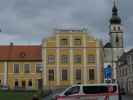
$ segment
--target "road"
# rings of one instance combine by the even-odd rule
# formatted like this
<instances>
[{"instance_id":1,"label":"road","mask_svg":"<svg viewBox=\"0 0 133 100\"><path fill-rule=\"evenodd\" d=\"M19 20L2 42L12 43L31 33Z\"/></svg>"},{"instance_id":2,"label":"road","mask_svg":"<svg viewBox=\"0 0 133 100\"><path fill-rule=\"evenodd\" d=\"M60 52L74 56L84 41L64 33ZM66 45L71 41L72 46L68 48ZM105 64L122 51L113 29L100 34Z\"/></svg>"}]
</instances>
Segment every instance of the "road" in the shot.
<instances>
[{"instance_id":1,"label":"road","mask_svg":"<svg viewBox=\"0 0 133 100\"><path fill-rule=\"evenodd\" d=\"M122 96L122 100L133 100L133 96L129 96L126 95Z\"/></svg>"}]
</instances>

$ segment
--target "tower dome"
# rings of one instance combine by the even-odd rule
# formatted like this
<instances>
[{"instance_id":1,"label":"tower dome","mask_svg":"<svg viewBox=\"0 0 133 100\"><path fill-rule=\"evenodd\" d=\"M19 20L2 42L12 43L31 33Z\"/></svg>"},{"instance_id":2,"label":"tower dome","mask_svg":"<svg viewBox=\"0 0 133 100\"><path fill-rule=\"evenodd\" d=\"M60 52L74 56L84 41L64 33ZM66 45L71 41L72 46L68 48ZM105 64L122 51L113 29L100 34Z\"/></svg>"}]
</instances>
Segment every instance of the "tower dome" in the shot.
<instances>
[{"instance_id":1,"label":"tower dome","mask_svg":"<svg viewBox=\"0 0 133 100\"><path fill-rule=\"evenodd\" d=\"M114 5L112 9L112 16L110 20L110 23L113 24L121 24L121 19L118 15L118 10L114 2Z\"/></svg>"}]
</instances>

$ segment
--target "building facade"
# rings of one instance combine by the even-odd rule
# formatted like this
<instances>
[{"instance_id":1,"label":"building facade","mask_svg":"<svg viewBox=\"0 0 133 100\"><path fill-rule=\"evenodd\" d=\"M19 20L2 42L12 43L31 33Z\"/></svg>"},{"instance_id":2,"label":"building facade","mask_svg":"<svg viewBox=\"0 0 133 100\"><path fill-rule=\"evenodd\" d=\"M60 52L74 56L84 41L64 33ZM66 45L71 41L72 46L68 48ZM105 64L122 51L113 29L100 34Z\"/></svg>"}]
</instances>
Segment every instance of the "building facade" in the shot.
<instances>
[{"instance_id":1,"label":"building facade","mask_svg":"<svg viewBox=\"0 0 133 100\"><path fill-rule=\"evenodd\" d=\"M88 34L84 29L57 29L54 35L48 38L43 40L42 45L42 60L44 67L44 71L43 76L44 74L44 79L43 84L44 82L44 87L48 88L52 88L68 86L73 84L80 83L84 84L88 83L92 84L93 83L99 83L103 82L103 59L102 45L100 41L89 35Z\"/></svg>"},{"instance_id":2,"label":"building facade","mask_svg":"<svg viewBox=\"0 0 133 100\"><path fill-rule=\"evenodd\" d=\"M118 61L117 68L117 78L120 85L120 88L124 90L125 92L129 94L133 94L133 49L131 49L131 50L123 54Z\"/></svg>"},{"instance_id":3,"label":"building facade","mask_svg":"<svg viewBox=\"0 0 133 100\"><path fill-rule=\"evenodd\" d=\"M123 41L124 41L123 36L123 29L121 19L118 14L118 9L114 0L114 4L112 10L112 16L110 20L109 31L109 35L110 39L108 43L105 44L104 49L104 67L111 66L113 71L112 74L113 72L112 77L112 79L116 80L116 69L117 63L116 63L123 53L124 52L124 48Z\"/></svg>"},{"instance_id":4,"label":"building facade","mask_svg":"<svg viewBox=\"0 0 133 100\"><path fill-rule=\"evenodd\" d=\"M0 46L0 85L4 86L8 86L10 90L11 89L19 89L32 90L36 90L43 87L39 87L42 85L42 76L41 71L42 65L41 46L16 46L12 44L9 46Z\"/></svg>"}]
</instances>

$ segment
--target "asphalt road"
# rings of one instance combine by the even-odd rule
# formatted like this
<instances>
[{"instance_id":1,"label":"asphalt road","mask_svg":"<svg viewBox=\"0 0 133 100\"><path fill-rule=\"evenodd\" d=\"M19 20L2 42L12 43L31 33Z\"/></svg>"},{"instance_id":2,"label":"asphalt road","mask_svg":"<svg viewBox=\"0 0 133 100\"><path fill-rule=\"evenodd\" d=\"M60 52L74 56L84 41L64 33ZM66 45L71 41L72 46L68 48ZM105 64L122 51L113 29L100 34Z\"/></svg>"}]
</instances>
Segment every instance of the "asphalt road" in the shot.
<instances>
[{"instance_id":1,"label":"asphalt road","mask_svg":"<svg viewBox=\"0 0 133 100\"><path fill-rule=\"evenodd\" d=\"M122 100L133 100L133 96L124 95L123 97L122 95Z\"/></svg>"}]
</instances>

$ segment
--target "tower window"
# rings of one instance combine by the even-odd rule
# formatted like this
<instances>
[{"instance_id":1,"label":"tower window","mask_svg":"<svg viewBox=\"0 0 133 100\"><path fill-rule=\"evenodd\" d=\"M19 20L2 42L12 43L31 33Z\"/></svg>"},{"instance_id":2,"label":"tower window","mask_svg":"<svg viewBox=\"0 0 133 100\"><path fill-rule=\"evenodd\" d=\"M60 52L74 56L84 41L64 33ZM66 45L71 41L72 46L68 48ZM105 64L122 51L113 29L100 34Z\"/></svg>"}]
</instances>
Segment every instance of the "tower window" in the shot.
<instances>
[{"instance_id":1,"label":"tower window","mask_svg":"<svg viewBox=\"0 0 133 100\"><path fill-rule=\"evenodd\" d=\"M116 27L113 27L113 31L116 31Z\"/></svg>"},{"instance_id":2,"label":"tower window","mask_svg":"<svg viewBox=\"0 0 133 100\"><path fill-rule=\"evenodd\" d=\"M119 26L118 28L119 32L121 30Z\"/></svg>"},{"instance_id":3,"label":"tower window","mask_svg":"<svg viewBox=\"0 0 133 100\"><path fill-rule=\"evenodd\" d=\"M119 42L119 39L117 35L116 40L116 42Z\"/></svg>"}]
</instances>

